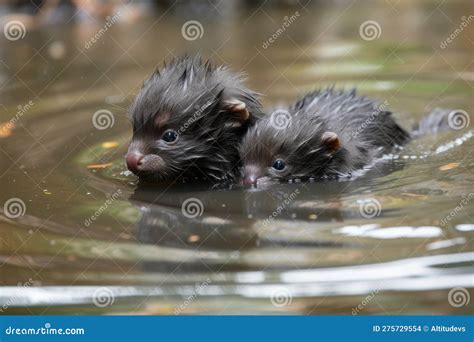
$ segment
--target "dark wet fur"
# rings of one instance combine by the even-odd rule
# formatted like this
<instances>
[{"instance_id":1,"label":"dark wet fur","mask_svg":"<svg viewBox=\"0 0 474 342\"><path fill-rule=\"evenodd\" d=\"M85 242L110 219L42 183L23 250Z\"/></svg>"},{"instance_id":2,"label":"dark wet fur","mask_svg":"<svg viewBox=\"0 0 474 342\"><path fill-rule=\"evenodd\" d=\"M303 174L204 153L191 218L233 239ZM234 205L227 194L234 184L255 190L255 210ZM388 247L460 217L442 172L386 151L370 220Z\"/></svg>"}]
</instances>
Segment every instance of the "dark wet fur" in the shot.
<instances>
[{"instance_id":1,"label":"dark wet fur","mask_svg":"<svg viewBox=\"0 0 474 342\"><path fill-rule=\"evenodd\" d=\"M438 133L448 131L453 129L449 125L449 114L453 111L447 109L439 108L435 108L432 112L420 120L420 122L415 125L412 130L411 135L412 138L419 138L426 135Z\"/></svg>"},{"instance_id":2,"label":"dark wet fur","mask_svg":"<svg viewBox=\"0 0 474 342\"><path fill-rule=\"evenodd\" d=\"M410 135L394 121L391 112L385 110L384 106L369 98L357 96L355 91L343 91L331 89L327 89L309 93L287 109L291 116L291 123L285 129L277 130L271 123L272 119L270 113L249 130L240 147L240 152L244 165L257 165L264 170L264 175L279 179L315 177L320 178L330 178L349 177L355 172L370 164L374 159L405 143L410 139ZM321 142L321 136L328 131L333 132L338 135L342 148L335 153L331 153L327 146ZM271 168L273 163L276 158L284 159L287 166L286 170L279 172Z\"/></svg>"},{"instance_id":3,"label":"dark wet fur","mask_svg":"<svg viewBox=\"0 0 474 342\"><path fill-rule=\"evenodd\" d=\"M261 114L261 106L256 94L243 86L241 75L233 73L223 66L215 66L198 58L184 57L173 61L153 73L140 90L130 110L130 115L134 128L132 144L138 145L144 154L155 154L163 158L164 165L159 172L139 173L140 178L153 181L168 180L179 178L190 179L198 178L211 181L234 179L239 165L238 145L242 137ZM178 142L172 146L160 146L154 123L155 116L165 112L172 114L166 126L177 131L181 129ZM235 98L246 103L247 108L251 115L250 120L236 128L234 114L223 111L223 100ZM202 115L195 115L202 110Z\"/></svg>"}]
</instances>

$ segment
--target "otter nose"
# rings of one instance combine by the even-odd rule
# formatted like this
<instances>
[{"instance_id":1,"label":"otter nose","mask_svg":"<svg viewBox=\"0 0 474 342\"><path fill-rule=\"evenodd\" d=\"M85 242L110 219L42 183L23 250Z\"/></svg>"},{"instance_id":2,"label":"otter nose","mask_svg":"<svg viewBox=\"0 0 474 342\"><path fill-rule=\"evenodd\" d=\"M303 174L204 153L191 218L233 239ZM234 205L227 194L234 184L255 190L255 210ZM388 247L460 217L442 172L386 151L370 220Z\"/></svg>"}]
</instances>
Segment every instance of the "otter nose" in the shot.
<instances>
[{"instance_id":1,"label":"otter nose","mask_svg":"<svg viewBox=\"0 0 474 342\"><path fill-rule=\"evenodd\" d=\"M244 169L243 185L253 185L257 183L258 178L262 177L262 173L261 169L257 166L251 165L247 165Z\"/></svg>"},{"instance_id":2,"label":"otter nose","mask_svg":"<svg viewBox=\"0 0 474 342\"><path fill-rule=\"evenodd\" d=\"M131 152L127 154L126 160L127 166L130 171L134 173L138 173L140 165L142 164L142 162L144 155L136 152Z\"/></svg>"},{"instance_id":3,"label":"otter nose","mask_svg":"<svg viewBox=\"0 0 474 342\"><path fill-rule=\"evenodd\" d=\"M246 185L251 185L256 184L257 180L257 177L255 175L251 174L249 175L245 175L243 179L243 184Z\"/></svg>"}]
</instances>

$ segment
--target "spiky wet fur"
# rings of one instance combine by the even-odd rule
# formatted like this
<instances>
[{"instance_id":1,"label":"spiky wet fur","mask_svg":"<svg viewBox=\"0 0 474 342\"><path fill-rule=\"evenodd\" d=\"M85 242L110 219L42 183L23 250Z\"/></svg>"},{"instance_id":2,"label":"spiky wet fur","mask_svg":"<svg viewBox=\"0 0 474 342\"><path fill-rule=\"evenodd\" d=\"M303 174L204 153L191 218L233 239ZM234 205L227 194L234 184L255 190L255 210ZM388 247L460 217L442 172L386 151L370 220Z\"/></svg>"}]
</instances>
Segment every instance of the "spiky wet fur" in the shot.
<instances>
[{"instance_id":1,"label":"spiky wet fur","mask_svg":"<svg viewBox=\"0 0 474 342\"><path fill-rule=\"evenodd\" d=\"M272 123L272 116L268 114L249 130L240 147L240 153L244 165L259 168L265 176L280 179L313 177L330 178L347 177L371 163L375 157L389 151L398 145L403 145L409 138L409 134L394 121L390 112L377 102L369 98L357 96L355 90L349 91L335 90L331 88L308 93L287 109L291 118L289 125L283 129L277 129ZM321 135L327 131L334 132L338 135L342 148L334 154L321 141ZM286 170L278 171L272 169L273 162L279 158L286 162Z\"/></svg>"},{"instance_id":2,"label":"spiky wet fur","mask_svg":"<svg viewBox=\"0 0 474 342\"><path fill-rule=\"evenodd\" d=\"M130 116L133 123L133 135L132 144L136 144L144 154L155 154L160 156L164 162L159 171L139 174L140 177L149 180L170 180L180 177L188 179L201 178L216 181L235 179L239 162L238 147L243 135L261 114L261 107L257 94L244 87L242 75L236 74L223 66L214 66L209 61L205 62L199 57L184 57L175 60L154 72L144 83L130 109ZM173 146L166 146L159 142L154 123L156 116L167 112L171 114L166 126L180 132L179 139ZM245 102L251 115L249 120L238 128L235 124L234 114L226 112L223 107L223 101L232 98Z\"/></svg>"}]
</instances>

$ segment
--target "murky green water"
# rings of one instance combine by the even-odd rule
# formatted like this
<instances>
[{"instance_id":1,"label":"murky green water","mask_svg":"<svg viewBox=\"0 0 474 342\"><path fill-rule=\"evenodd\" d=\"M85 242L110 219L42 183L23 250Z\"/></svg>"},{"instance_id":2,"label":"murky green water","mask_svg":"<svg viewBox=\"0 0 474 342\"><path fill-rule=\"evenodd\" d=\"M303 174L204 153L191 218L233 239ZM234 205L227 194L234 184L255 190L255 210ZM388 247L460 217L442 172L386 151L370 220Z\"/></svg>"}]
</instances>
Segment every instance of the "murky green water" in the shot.
<instances>
[{"instance_id":1,"label":"murky green water","mask_svg":"<svg viewBox=\"0 0 474 342\"><path fill-rule=\"evenodd\" d=\"M336 1L320 6L231 10L218 15L213 9L199 17L204 29L202 38L190 42L182 38L181 27L188 18L166 14L129 24L116 23L87 49L84 44L102 28L78 23L63 27L29 30L24 38L13 42L0 37L0 176L0 214L0 307L3 314L31 313L264 314L465 314L472 311L474 204L473 126L412 142L397 156L352 182L301 183L269 185L251 190L237 186L210 190L205 185L138 186L135 178L127 173L123 160L132 129L126 117L127 107L144 78L159 62L185 52L198 53L247 73L249 86L265 95L265 105L284 103L318 86L358 87L361 93L386 101L404 127L410 126L435 107L455 108L473 113L473 22L443 49L440 45L472 11L471 2L400 1L395 3ZM380 23L380 37L364 41L359 34L360 24L371 19ZM297 9L298 17L267 49L262 46ZM110 111L112 120L96 129L92 115L100 110ZM197 211L182 211L182 205L192 201Z\"/></svg>"}]
</instances>

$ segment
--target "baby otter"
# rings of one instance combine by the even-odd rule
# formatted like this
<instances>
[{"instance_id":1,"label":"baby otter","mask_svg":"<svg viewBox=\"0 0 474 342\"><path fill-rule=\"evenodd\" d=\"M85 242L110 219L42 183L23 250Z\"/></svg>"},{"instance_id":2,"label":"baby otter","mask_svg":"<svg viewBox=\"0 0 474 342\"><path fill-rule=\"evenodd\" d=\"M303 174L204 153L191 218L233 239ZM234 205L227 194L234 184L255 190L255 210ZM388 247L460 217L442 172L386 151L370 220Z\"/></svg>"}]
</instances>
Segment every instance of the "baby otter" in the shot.
<instances>
[{"instance_id":1,"label":"baby otter","mask_svg":"<svg viewBox=\"0 0 474 342\"><path fill-rule=\"evenodd\" d=\"M306 178L312 177L324 179L334 179L342 177L349 177L356 171L365 167L375 158L407 142L410 137L409 133L399 126L394 120L390 112L386 110L374 100L356 95L355 89L348 92L331 89L315 91L304 96L286 110L279 110L263 118L249 130L240 147L244 176L243 183L247 185L256 183L259 178L266 177L277 179Z\"/></svg>"},{"instance_id":2,"label":"baby otter","mask_svg":"<svg viewBox=\"0 0 474 342\"><path fill-rule=\"evenodd\" d=\"M242 76L232 72L224 66L215 66L209 62L204 62L198 57L184 57L175 60L156 71L144 83L130 108L130 115L133 125L133 135L126 158L128 169L143 179L154 181L173 180L179 177L186 179L205 178L214 182L223 180L234 179L239 162L238 146L243 136L261 114L261 106L256 93L244 87L242 81Z\"/></svg>"}]
</instances>

